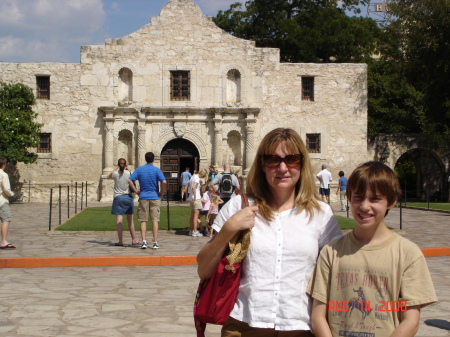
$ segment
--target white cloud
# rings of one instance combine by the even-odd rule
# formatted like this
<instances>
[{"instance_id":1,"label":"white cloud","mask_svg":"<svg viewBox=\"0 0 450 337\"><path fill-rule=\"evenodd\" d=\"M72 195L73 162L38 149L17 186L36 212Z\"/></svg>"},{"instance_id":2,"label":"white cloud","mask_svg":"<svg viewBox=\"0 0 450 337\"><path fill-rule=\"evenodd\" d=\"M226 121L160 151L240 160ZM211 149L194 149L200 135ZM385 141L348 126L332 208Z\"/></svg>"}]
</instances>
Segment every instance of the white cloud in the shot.
<instances>
[{"instance_id":1,"label":"white cloud","mask_svg":"<svg viewBox=\"0 0 450 337\"><path fill-rule=\"evenodd\" d=\"M75 47L70 45L76 42L78 50L81 44L99 43L105 34L102 32L105 15L101 0L1 0L0 5L0 39L7 44L0 47L0 60L13 62L22 61L32 62L37 61L72 61L67 50Z\"/></svg>"}]
</instances>

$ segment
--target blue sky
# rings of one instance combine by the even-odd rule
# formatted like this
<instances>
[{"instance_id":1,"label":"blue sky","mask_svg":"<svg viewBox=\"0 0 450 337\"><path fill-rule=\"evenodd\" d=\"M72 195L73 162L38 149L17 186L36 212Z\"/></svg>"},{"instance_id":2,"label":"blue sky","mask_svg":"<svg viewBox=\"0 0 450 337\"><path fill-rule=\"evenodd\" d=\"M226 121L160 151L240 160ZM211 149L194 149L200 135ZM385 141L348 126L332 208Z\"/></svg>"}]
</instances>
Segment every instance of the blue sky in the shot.
<instances>
[{"instance_id":1,"label":"blue sky","mask_svg":"<svg viewBox=\"0 0 450 337\"><path fill-rule=\"evenodd\" d=\"M159 15L161 9L170 0L0 0L0 61L7 62L63 62L78 63L80 59L80 46L85 45L102 45L107 38L119 38L130 34L150 22L150 18ZM202 10L204 15L215 16L220 9L225 10L233 3L239 0L194 0Z\"/></svg>"}]
</instances>

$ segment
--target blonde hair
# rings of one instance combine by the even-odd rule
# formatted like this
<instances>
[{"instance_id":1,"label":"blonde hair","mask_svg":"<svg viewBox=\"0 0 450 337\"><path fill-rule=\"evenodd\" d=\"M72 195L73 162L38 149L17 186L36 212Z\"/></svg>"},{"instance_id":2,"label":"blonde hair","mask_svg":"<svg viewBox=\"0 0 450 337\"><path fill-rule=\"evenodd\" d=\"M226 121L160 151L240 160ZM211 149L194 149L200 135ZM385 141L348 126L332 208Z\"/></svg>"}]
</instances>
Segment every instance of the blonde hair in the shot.
<instances>
[{"instance_id":1,"label":"blonde hair","mask_svg":"<svg viewBox=\"0 0 450 337\"><path fill-rule=\"evenodd\" d=\"M207 174L207 170L204 168L203 168L199 170L198 175L202 177L206 176Z\"/></svg>"},{"instance_id":2,"label":"blonde hair","mask_svg":"<svg viewBox=\"0 0 450 337\"><path fill-rule=\"evenodd\" d=\"M280 143L285 143L286 150L293 154L302 154L302 161L300 165L300 177L295 188L295 196L294 205L299 208L298 213L305 209L310 215L311 219L314 215L314 209L320 211L321 209L318 199L309 156L305 146L298 133L291 129L282 128L278 128L271 131L264 137L259 146L252 166L250 169L247 180L247 192L249 196L253 198L259 207L259 212L265 219L269 221L273 220L275 211L271 205L272 201L271 191L267 188L268 184L266 177L263 171L263 165L262 158L264 154L273 154Z\"/></svg>"},{"instance_id":3,"label":"blonde hair","mask_svg":"<svg viewBox=\"0 0 450 337\"><path fill-rule=\"evenodd\" d=\"M210 202L215 204L216 202L217 204L220 199L218 195L216 194L211 194L210 197Z\"/></svg>"}]
</instances>

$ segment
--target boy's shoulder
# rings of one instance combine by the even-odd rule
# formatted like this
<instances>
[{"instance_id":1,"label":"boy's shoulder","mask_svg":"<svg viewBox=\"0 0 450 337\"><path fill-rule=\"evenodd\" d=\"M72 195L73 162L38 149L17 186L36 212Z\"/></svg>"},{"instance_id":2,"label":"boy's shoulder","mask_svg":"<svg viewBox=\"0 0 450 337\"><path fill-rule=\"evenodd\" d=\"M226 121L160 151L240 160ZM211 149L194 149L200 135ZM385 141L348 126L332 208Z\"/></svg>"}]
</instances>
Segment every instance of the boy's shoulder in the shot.
<instances>
[{"instance_id":1,"label":"boy's shoulder","mask_svg":"<svg viewBox=\"0 0 450 337\"><path fill-rule=\"evenodd\" d=\"M400 256L411 258L415 257L418 258L423 256L423 254L419 247L413 242L407 239L393 231L392 236L378 245L365 245L357 240L352 231L350 231L341 237L327 244L324 248L331 252L340 253L344 252L347 254L358 254L364 251L372 251L381 250L385 253L390 251Z\"/></svg>"}]
</instances>

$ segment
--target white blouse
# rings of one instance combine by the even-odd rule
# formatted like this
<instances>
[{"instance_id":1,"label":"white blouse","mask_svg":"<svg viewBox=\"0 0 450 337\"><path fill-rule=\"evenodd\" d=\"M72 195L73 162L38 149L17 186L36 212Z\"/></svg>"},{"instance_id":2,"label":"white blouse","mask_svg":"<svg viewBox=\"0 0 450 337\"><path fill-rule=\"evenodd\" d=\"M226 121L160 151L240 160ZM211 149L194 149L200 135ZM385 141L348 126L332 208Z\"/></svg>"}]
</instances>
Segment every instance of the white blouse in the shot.
<instances>
[{"instance_id":1,"label":"white blouse","mask_svg":"<svg viewBox=\"0 0 450 337\"><path fill-rule=\"evenodd\" d=\"M231 314L233 318L248 323L251 327L266 328L274 328L281 331L298 330L309 330L312 300L305 292L320 250L326 244L342 236L341 231L328 204L320 202L321 212L315 211L312 221L306 211L296 213L297 208L277 213L273 221L269 222L265 220L257 213L255 220L255 226L252 230L250 248L243 262L243 268L237 300ZM241 209L241 196L235 196L222 208L212 227L217 231L221 229L224 223L234 214ZM249 204L253 205L253 200L249 199Z\"/></svg>"}]
</instances>

